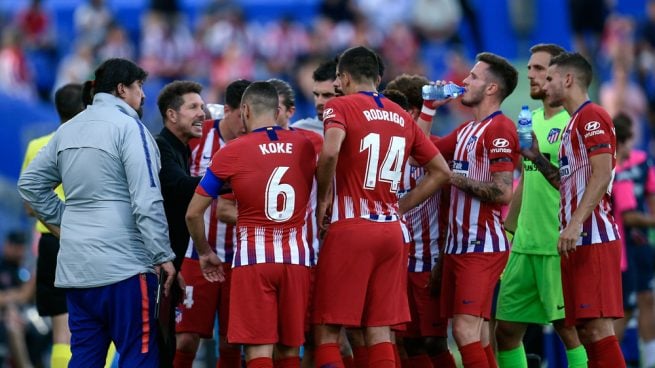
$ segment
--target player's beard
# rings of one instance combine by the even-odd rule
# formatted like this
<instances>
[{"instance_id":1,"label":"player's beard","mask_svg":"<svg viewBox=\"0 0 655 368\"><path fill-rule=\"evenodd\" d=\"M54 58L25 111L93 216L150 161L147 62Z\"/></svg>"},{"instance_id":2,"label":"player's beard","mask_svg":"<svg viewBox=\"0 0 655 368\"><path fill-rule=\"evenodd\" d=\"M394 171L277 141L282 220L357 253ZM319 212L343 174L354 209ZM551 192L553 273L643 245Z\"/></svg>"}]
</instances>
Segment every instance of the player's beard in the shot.
<instances>
[{"instance_id":1,"label":"player's beard","mask_svg":"<svg viewBox=\"0 0 655 368\"><path fill-rule=\"evenodd\" d=\"M475 93L470 93L472 92L467 90L467 94L466 92L462 97L461 102L464 106L471 107L477 106L483 99L482 91L479 91Z\"/></svg>"},{"instance_id":2,"label":"player's beard","mask_svg":"<svg viewBox=\"0 0 655 368\"><path fill-rule=\"evenodd\" d=\"M545 91L541 88L533 93L531 89L530 96L530 97L535 100L542 100L542 101L546 99L546 95Z\"/></svg>"}]
</instances>

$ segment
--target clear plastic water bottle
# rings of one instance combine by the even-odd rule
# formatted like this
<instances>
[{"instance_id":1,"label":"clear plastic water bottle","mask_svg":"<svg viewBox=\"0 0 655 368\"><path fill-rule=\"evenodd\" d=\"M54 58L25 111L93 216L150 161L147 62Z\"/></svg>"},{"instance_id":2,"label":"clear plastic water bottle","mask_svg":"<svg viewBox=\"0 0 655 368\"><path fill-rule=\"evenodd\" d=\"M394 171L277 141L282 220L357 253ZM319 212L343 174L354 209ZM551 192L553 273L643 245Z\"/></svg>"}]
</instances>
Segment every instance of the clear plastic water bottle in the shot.
<instances>
[{"instance_id":1,"label":"clear plastic water bottle","mask_svg":"<svg viewBox=\"0 0 655 368\"><path fill-rule=\"evenodd\" d=\"M212 119L217 120L223 119L224 115L224 105L218 104L207 104L206 106L210 113Z\"/></svg>"},{"instance_id":2,"label":"clear plastic water bottle","mask_svg":"<svg viewBox=\"0 0 655 368\"><path fill-rule=\"evenodd\" d=\"M439 86L432 84L424 85L422 88L422 96L424 100L442 100L450 97L455 98L465 93L465 88L451 82L447 84Z\"/></svg>"},{"instance_id":3,"label":"clear plastic water bottle","mask_svg":"<svg viewBox=\"0 0 655 368\"><path fill-rule=\"evenodd\" d=\"M517 132L519 140L519 145L521 149L529 149L532 145L532 114L527 105L523 105L521 110L518 116L517 128Z\"/></svg>"}]
</instances>

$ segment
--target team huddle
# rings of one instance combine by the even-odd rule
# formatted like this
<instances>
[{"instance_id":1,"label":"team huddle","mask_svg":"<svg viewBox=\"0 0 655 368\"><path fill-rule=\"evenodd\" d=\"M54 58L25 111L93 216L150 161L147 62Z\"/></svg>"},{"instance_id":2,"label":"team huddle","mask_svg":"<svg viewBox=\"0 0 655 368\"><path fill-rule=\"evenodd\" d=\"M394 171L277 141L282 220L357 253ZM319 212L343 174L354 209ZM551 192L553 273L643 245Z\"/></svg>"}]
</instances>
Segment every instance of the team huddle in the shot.
<instances>
[{"instance_id":1,"label":"team huddle","mask_svg":"<svg viewBox=\"0 0 655 368\"><path fill-rule=\"evenodd\" d=\"M613 319L623 317L620 232L612 215L611 184L616 163L617 140L612 118L586 94L592 77L591 65L579 54L567 52L555 44L534 45L528 67L531 97L544 105L533 112L533 141L530 147L520 147L515 123L499 109L518 84L518 72L504 57L482 52L463 83L466 92L458 98L475 117L441 138L430 134L436 109L456 99L423 100L419 89L430 82L420 76L400 75L378 93L382 67L379 56L366 47L353 47L314 72L314 93L318 116L289 125L285 118L291 98L286 83L278 80L251 82L240 80L228 85L223 115L203 121L202 100L194 83L174 82L164 88L158 102L167 129L175 134L187 108L194 112L184 140L168 146L160 134L155 153L147 130L135 138L141 153L129 152L126 188L141 184L149 193L161 187L162 195L147 208L132 205L136 229L161 226L147 223L165 212L170 231L170 250L150 245L145 232L136 241L158 258L141 271L145 276L160 264L168 275L164 287L172 300L173 342L154 344L145 335L158 328L140 298L126 315L150 329L134 330L134 336L118 338L108 332L125 366L158 366L191 367L201 338L211 338L218 314L220 367L240 368L242 345L247 367L400 367L457 367L446 341L449 322L464 368L528 367L522 340L528 323L552 324L566 347L569 367L626 367L613 327ZM61 252L72 254L71 232L66 213L75 209L76 182L66 180L85 151L85 145L56 136L43 154L39 154L21 176L18 189L43 222L62 227ZM106 351L107 342L88 344L89 296L68 294L71 332L72 367L95 366L81 357ZM126 80L95 96L110 95L125 116L136 116L141 102L128 90L143 80ZM79 265L59 257L56 286L74 288L105 286L66 283ZM52 192L53 184L63 182L67 200L65 207ZM152 279L144 277L133 286L152 297ZM166 172L168 161L174 162L176 176ZM518 168L523 175L514 189L514 173ZM177 96L177 103L163 103L167 95ZM139 180L130 180L132 170L141 170ZM171 349L169 358L159 350ZM121 149L111 157L122 157Z\"/></svg>"}]
</instances>

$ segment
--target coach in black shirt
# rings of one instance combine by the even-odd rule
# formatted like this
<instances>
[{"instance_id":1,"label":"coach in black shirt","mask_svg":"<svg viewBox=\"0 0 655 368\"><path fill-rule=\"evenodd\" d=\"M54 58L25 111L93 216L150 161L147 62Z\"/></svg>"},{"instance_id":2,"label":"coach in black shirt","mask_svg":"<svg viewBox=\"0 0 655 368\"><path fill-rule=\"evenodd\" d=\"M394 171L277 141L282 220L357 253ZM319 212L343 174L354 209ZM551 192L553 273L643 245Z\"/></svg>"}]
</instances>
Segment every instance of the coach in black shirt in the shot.
<instances>
[{"instance_id":1,"label":"coach in black shirt","mask_svg":"<svg viewBox=\"0 0 655 368\"><path fill-rule=\"evenodd\" d=\"M161 157L161 169L159 174L164 202L164 206L169 228L169 235L172 248L176 256L174 263L176 270L180 270L189 241L189 234L185 220L186 209L201 178L191 176L189 170L190 158L189 139L200 137L202 132L202 124L205 118L204 103L200 95L202 88L200 84L190 81L176 81L166 85L159 94L157 102L164 124L164 128L156 138ZM170 300L163 300L160 307L160 326L161 330L159 336L161 367L172 367L175 349L175 307L180 300L180 292L173 292Z\"/></svg>"}]
</instances>

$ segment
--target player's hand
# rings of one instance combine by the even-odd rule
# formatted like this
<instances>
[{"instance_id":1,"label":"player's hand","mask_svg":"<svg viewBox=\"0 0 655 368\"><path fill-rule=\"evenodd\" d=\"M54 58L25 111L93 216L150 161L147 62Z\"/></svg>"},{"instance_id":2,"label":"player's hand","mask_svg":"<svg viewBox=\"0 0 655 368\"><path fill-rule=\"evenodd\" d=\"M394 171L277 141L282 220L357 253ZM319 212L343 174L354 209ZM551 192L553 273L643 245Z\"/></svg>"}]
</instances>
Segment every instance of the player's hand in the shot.
<instances>
[{"instance_id":1,"label":"player's hand","mask_svg":"<svg viewBox=\"0 0 655 368\"><path fill-rule=\"evenodd\" d=\"M568 258L568 254L575 251L577 242L580 237L581 231L581 225L571 222L567 226L560 234L558 241L558 252L561 254L559 255Z\"/></svg>"},{"instance_id":2,"label":"player's hand","mask_svg":"<svg viewBox=\"0 0 655 368\"><path fill-rule=\"evenodd\" d=\"M319 239L323 240L330 224L330 218L328 215L328 203L324 201L320 201L317 203L316 214L317 224L319 228Z\"/></svg>"},{"instance_id":3,"label":"player's hand","mask_svg":"<svg viewBox=\"0 0 655 368\"><path fill-rule=\"evenodd\" d=\"M225 273L223 267L223 263L220 259L215 252L211 251L206 254L200 255L199 260L201 270L205 279L211 282L221 282L225 281Z\"/></svg>"},{"instance_id":4,"label":"player's hand","mask_svg":"<svg viewBox=\"0 0 655 368\"><path fill-rule=\"evenodd\" d=\"M442 278L442 263L441 259L442 255L440 255L439 259L436 264L432 268L430 277L427 285L426 285L431 295L437 297L440 295Z\"/></svg>"},{"instance_id":5,"label":"player's hand","mask_svg":"<svg viewBox=\"0 0 655 368\"><path fill-rule=\"evenodd\" d=\"M533 130L533 132L531 132L532 136L532 146L529 148L524 149L520 149L520 152L523 156L531 161L534 161L541 153L539 147L539 145L538 140Z\"/></svg>"},{"instance_id":6,"label":"player's hand","mask_svg":"<svg viewBox=\"0 0 655 368\"><path fill-rule=\"evenodd\" d=\"M449 97L441 100L424 100L425 104L431 105L432 108L437 109L442 106L448 103L455 98ZM447 84L450 82L443 80L437 80L433 82L429 83L438 86L442 86Z\"/></svg>"},{"instance_id":7,"label":"player's hand","mask_svg":"<svg viewBox=\"0 0 655 368\"><path fill-rule=\"evenodd\" d=\"M166 274L166 279L164 283L164 294L167 298L170 294L170 290L176 276L176 270L171 261L168 261L157 266L156 269L157 274L159 274L161 268Z\"/></svg>"},{"instance_id":8,"label":"player's hand","mask_svg":"<svg viewBox=\"0 0 655 368\"><path fill-rule=\"evenodd\" d=\"M181 291L181 298L183 301L186 297L186 283L183 276L182 276L181 272L178 272L177 275L177 285Z\"/></svg>"}]
</instances>

